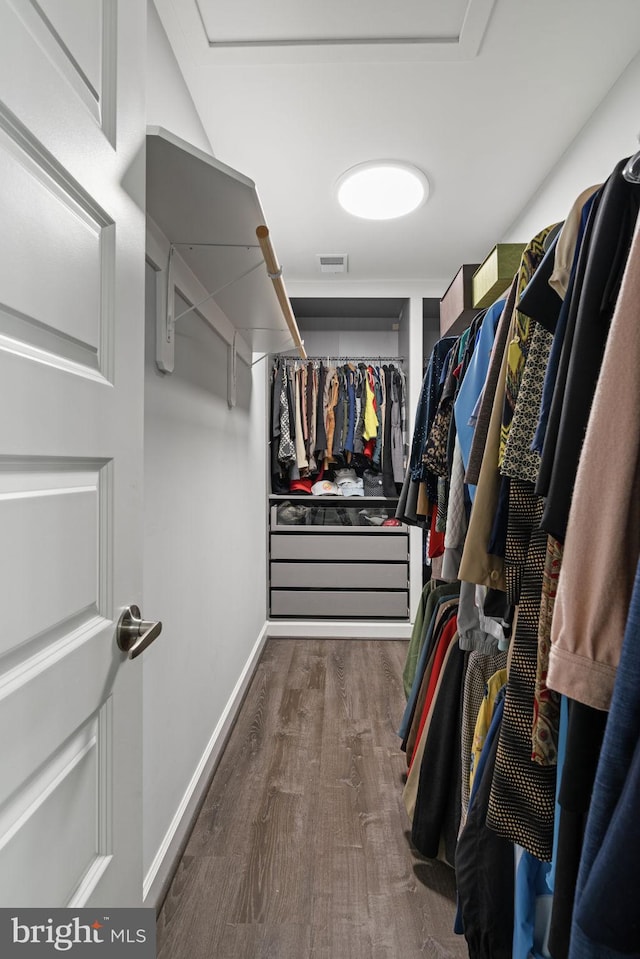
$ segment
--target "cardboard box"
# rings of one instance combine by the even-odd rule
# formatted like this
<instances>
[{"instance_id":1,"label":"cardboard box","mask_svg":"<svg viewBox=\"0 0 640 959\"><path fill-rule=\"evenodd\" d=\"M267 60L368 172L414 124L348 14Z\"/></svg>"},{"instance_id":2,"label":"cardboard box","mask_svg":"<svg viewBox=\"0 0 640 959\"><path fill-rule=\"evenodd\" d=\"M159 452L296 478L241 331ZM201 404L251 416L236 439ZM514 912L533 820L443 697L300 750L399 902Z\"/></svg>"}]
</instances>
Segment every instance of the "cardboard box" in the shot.
<instances>
[{"instance_id":1,"label":"cardboard box","mask_svg":"<svg viewBox=\"0 0 640 959\"><path fill-rule=\"evenodd\" d=\"M440 336L456 335L464 331L477 311L473 308L472 295L472 278L479 264L468 264L462 266L454 278L440 301Z\"/></svg>"},{"instance_id":2,"label":"cardboard box","mask_svg":"<svg viewBox=\"0 0 640 959\"><path fill-rule=\"evenodd\" d=\"M474 308L479 309L490 306L500 294L504 293L510 285L515 274L519 268L522 254L527 244L510 243L496 245L484 261L477 269L472 278L472 300Z\"/></svg>"}]
</instances>

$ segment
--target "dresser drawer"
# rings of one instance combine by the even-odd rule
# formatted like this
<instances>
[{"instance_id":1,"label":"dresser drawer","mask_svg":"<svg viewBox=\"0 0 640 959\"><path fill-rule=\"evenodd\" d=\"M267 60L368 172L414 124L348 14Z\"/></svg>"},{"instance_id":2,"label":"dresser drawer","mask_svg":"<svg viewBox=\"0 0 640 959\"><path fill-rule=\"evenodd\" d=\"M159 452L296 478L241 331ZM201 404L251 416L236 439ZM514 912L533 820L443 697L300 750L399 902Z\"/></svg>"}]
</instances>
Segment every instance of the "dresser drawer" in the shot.
<instances>
[{"instance_id":1,"label":"dresser drawer","mask_svg":"<svg viewBox=\"0 0 640 959\"><path fill-rule=\"evenodd\" d=\"M271 566L271 586L283 588L292 587L367 589L408 589L408 567L406 563L345 563L273 562Z\"/></svg>"},{"instance_id":2,"label":"dresser drawer","mask_svg":"<svg viewBox=\"0 0 640 959\"><path fill-rule=\"evenodd\" d=\"M335 534L305 533L271 533L271 560L316 560L333 561L337 563L348 561L408 561L408 536L404 533L357 533Z\"/></svg>"},{"instance_id":3,"label":"dresser drawer","mask_svg":"<svg viewBox=\"0 0 640 959\"><path fill-rule=\"evenodd\" d=\"M408 595L407 591L395 592L352 590L305 590L271 589L271 616L294 616L304 618L348 618L352 617L365 618L408 618Z\"/></svg>"}]
</instances>

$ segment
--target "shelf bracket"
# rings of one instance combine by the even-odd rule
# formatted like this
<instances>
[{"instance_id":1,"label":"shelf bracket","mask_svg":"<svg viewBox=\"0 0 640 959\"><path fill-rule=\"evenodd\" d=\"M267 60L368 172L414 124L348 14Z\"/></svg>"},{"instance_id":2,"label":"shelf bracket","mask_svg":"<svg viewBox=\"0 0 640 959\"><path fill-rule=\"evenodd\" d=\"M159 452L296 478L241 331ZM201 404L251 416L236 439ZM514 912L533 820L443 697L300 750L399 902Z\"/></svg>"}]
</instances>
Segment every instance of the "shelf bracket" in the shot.
<instances>
[{"instance_id":1,"label":"shelf bracket","mask_svg":"<svg viewBox=\"0 0 640 959\"><path fill-rule=\"evenodd\" d=\"M258 359L251 362L250 367L252 368L257 365L265 359L270 355L269 353L265 353L258 358Z\"/></svg>"},{"instance_id":2,"label":"shelf bracket","mask_svg":"<svg viewBox=\"0 0 640 959\"><path fill-rule=\"evenodd\" d=\"M263 264L265 260L261 259L259 261L244 271L239 275L228 281L209 294L196 304L183 311L174 318L174 323L193 311L198 309L210 300L226 289L233 285L253 272Z\"/></svg>"},{"instance_id":3,"label":"shelf bracket","mask_svg":"<svg viewBox=\"0 0 640 959\"><path fill-rule=\"evenodd\" d=\"M177 321L201 307L226 289L243 279L263 265L263 258L236 276L224 283L201 300L176 315L175 310L174 256L177 246L216 246L235 247L237 244L170 244L166 271L158 271L156 275L156 299L157 303L156 322L156 364L162 373L173 373L175 365L175 338ZM233 356L234 378L235 384L235 373L236 351L235 341L236 331L234 331L233 342L228 346ZM246 249L257 248L248 245ZM232 396L228 393L229 402Z\"/></svg>"},{"instance_id":4,"label":"shelf bracket","mask_svg":"<svg viewBox=\"0 0 640 959\"><path fill-rule=\"evenodd\" d=\"M237 330L234 330L232 342L227 349L227 401L229 409L235 408L237 401L237 355L236 342Z\"/></svg>"},{"instance_id":5,"label":"shelf bracket","mask_svg":"<svg viewBox=\"0 0 640 959\"><path fill-rule=\"evenodd\" d=\"M232 409L236 406L237 398L237 362L236 335L241 332L250 332L261 331L272 332L272 328L261 328L257 327L245 328L238 327L234 331L232 343L228 346L227 377L227 400L229 408ZM272 351L264 353L248 365L251 369L270 356ZM289 336L287 331L281 331L287 334L287 340Z\"/></svg>"},{"instance_id":6,"label":"shelf bracket","mask_svg":"<svg viewBox=\"0 0 640 959\"><path fill-rule=\"evenodd\" d=\"M241 327L237 327L237 332L266 332L271 333L276 332L270 327L251 327L245 328ZM249 364L250 368L252 368L257 365L273 353L278 353L278 349L272 349L265 353ZM276 331L281 332L285 335L287 340L291 339L288 330ZM305 340L300 340L303 345Z\"/></svg>"},{"instance_id":7,"label":"shelf bracket","mask_svg":"<svg viewBox=\"0 0 640 959\"><path fill-rule=\"evenodd\" d=\"M173 264L174 246L170 244L166 270L159 270L156 274L156 363L159 370L164 373L170 373L174 372L175 356L175 287L173 279Z\"/></svg>"}]
</instances>

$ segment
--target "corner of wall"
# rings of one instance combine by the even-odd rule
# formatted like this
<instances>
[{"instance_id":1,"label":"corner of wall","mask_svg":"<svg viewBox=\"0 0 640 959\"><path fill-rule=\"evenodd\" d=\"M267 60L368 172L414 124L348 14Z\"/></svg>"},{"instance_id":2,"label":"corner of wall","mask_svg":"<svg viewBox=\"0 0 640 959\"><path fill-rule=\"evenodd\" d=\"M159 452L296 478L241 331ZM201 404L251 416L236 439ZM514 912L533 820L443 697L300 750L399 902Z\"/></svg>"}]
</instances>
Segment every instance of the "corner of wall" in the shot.
<instances>
[{"instance_id":1,"label":"corner of wall","mask_svg":"<svg viewBox=\"0 0 640 959\"><path fill-rule=\"evenodd\" d=\"M213 156L213 149L166 33L153 0L147 0L147 125L160 125Z\"/></svg>"}]
</instances>

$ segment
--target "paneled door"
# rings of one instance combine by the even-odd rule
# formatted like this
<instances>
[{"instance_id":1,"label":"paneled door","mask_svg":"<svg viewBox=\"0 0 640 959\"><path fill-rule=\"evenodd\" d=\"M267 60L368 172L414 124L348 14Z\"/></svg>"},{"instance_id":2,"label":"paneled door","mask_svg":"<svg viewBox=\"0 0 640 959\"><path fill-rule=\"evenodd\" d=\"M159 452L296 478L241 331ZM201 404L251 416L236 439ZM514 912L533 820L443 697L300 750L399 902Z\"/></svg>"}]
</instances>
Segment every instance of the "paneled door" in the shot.
<instances>
[{"instance_id":1,"label":"paneled door","mask_svg":"<svg viewBox=\"0 0 640 959\"><path fill-rule=\"evenodd\" d=\"M134 906L141 902L141 659L129 659L115 645L116 622L123 607L140 602L142 583L142 466L144 291L144 82L146 0L0 0L0 906Z\"/></svg>"}]
</instances>

